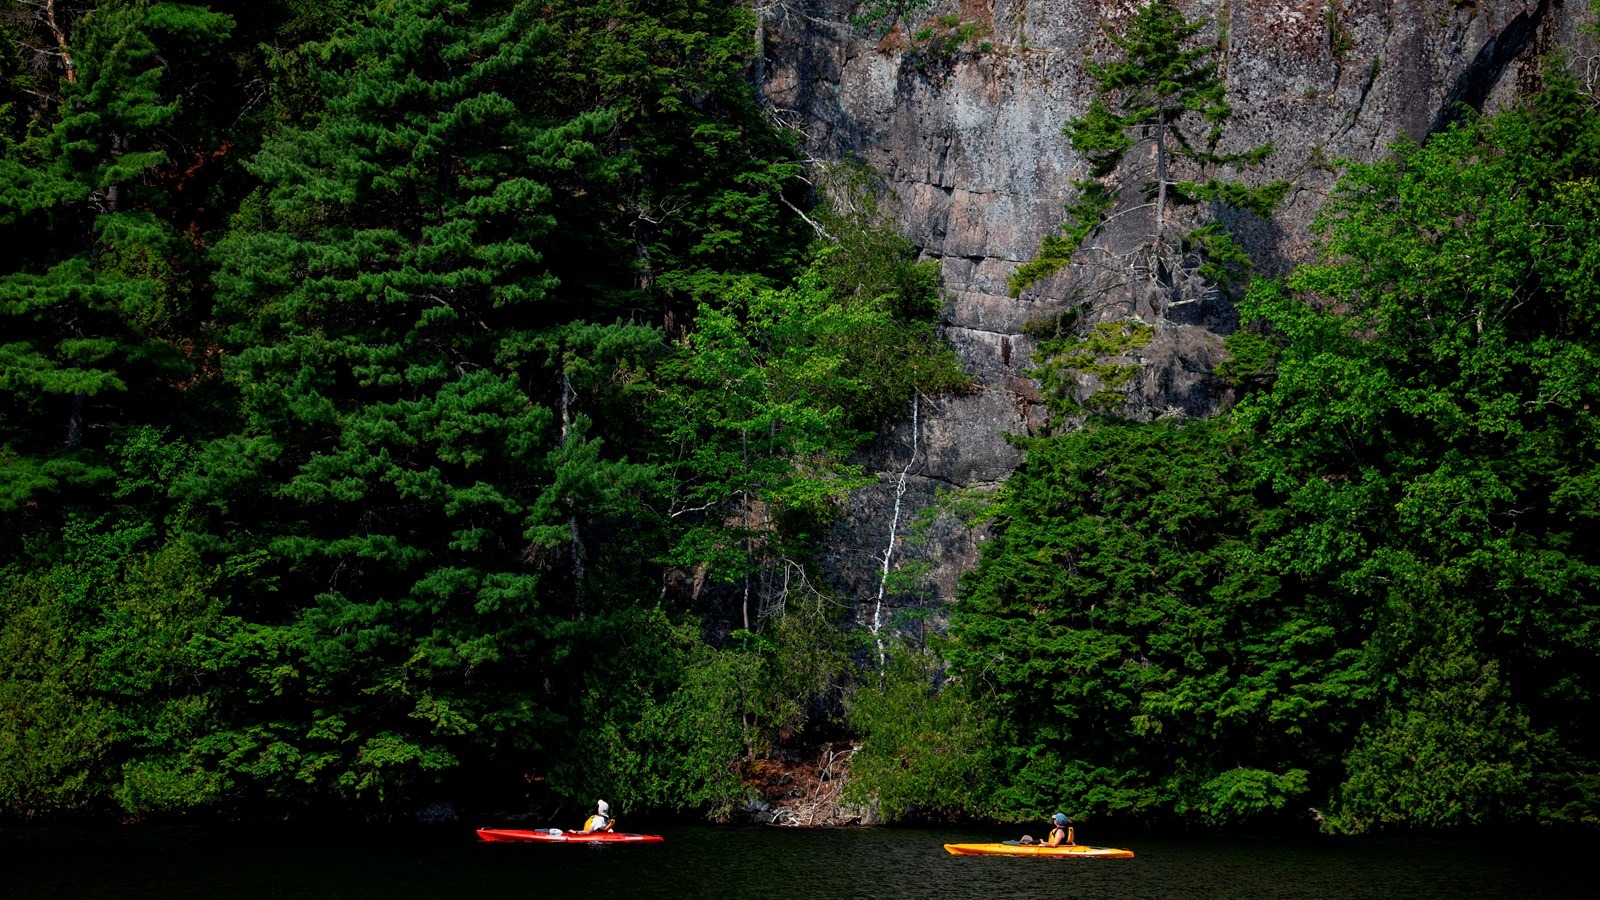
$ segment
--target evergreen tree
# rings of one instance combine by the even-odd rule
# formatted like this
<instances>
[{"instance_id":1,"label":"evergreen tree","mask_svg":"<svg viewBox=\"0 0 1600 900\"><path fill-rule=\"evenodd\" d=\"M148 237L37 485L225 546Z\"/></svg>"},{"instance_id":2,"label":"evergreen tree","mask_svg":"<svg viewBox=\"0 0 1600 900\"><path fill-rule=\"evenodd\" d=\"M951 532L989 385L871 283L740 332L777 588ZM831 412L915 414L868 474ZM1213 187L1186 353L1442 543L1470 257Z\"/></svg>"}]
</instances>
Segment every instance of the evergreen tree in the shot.
<instances>
[{"instance_id":1,"label":"evergreen tree","mask_svg":"<svg viewBox=\"0 0 1600 900\"><path fill-rule=\"evenodd\" d=\"M217 251L219 304L232 325L225 371L239 391L242 422L236 434L213 442L183 494L209 506L214 546L225 552L237 609L248 621L228 657L240 680L235 726L207 745L215 766L242 784L286 800L324 789L350 803L380 805L462 766L491 773L544 771L557 792L622 791L628 764L655 771L655 786L634 785L638 802L720 802L728 758L706 769L663 771L649 751L607 773L562 762L574 747L607 744L618 733L655 734L645 744L678 741L647 724L720 663L685 642L683 627L635 608L640 597L658 603L670 546L694 517L678 517L657 434L644 426L680 392L657 321L690 333L693 303L736 296L735 283L764 296L797 258L804 221L778 199L795 172L788 143L763 119L738 66L748 48L748 11L719 4L464 2L396 0L327 38L311 75L327 102L269 141L250 166L263 183ZM635 660L637 670L616 673L609 658Z\"/></svg>"},{"instance_id":2,"label":"evergreen tree","mask_svg":"<svg viewBox=\"0 0 1600 900\"><path fill-rule=\"evenodd\" d=\"M965 576L952 622L949 655L958 676L993 697L999 718L997 813L1021 817L1047 803L1079 813L1140 821L1175 819L1204 823L1241 822L1283 812L1338 762L1339 739L1360 708L1365 660L1318 598L1279 577L1263 552L1274 531L1275 511L1259 505L1241 445L1225 420L1182 423L1166 420L1145 424L1110 424L1025 443L1026 464L1008 480L987 516L997 532L975 570Z\"/></svg>"},{"instance_id":3,"label":"evergreen tree","mask_svg":"<svg viewBox=\"0 0 1600 900\"><path fill-rule=\"evenodd\" d=\"M558 218L586 227L560 229L548 236L548 265L566 288L556 299L565 304L581 299L582 309L565 309L574 317L652 314L666 301L669 328L686 329L699 303L720 294L727 280L739 281L756 274L770 287L790 279L803 264L809 230L791 208L807 202L793 133L774 126L746 78L757 19L748 5L704 0L686 3L667 0L566 0L544 4L540 20L551 29L550 53L542 60L539 85L528 88L518 104L536 114L559 120L597 109L615 114L615 141L627 149L628 166L613 181L571 180L552 199Z\"/></svg>"},{"instance_id":4,"label":"evergreen tree","mask_svg":"<svg viewBox=\"0 0 1600 900\"><path fill-rule=\"evenodd\" d=\"M0 272L0 508L13 508L70 486L103 484L113 474L102 452L118 425L158 420L193 370L205 275L186 215L191 210L177 195L189 169L218 150L219 138L205 127L203 86L208 77L206 56L228 36L232 19L195 5L111 0L76 21L59 52L64 63L58 114L46 117L48 124L19 142L0 145L0 228L10 249Z\"/></svg>"},{"instance_id":5,"label":"evergreen tree","mask_svg":"<svg viewBox=\"0 0 1600 900\"><path fill-rule=\"evenodd\" d=\"M584 530L608 517L650 471L606 457L577 398L659 340L650 328L620 326L571 353L578 336L552 335L557 284L544 257L557 223L550 181L611 182L624 167L607 140L618 116L601 108L560 120L530 114L519 100L549 63L553 34L534 3L400 0L373 8L338 41L320 76L327 112L270 140L251 166L265 184L230 238L217 246L219 303L235 324L226 371L240 391L244 427L209 446L202 473L186 489L216 512L213 528L248 579L235 585L253 626L235 647L236 664L259 675L239 699L242 723L220 743L213 764L275 795L325 790L352 802L385 803L489 744L531 752L551 735L546 711L509 685L539 683L554 617L584 616L587 585L599 562Z\"/></svg>"},{"instance_id":6,"label":"evergreen tree","mask_svg":"<svg viewBox=\"0 0 1600 900\"><path fill-rule=\"evenodd\" d=\"M218 124L230 54L231 18L193 4L111 0L84 9L57 3L36 7L25 21L7 20L35 55L8 85L18 87L0 137L0 235L9 249L0 267L0 510L0 539L16 550L0 567L6 658L0 672L0 803L25 816L119 803L131 814L206 795L214 784L188 767L181 751L209 728L211 682L203 673L204 640L221 626L208 589L212 576L182 534L182 513L166 496L166 487L182 470L189 446L182 432L195 423L193 395L206 380L208 298L202 248L215 171L228 146Z\"/></svg>"},{"instance_id":7,"label":"evergreen tree","mask_svg":"<svg viewBox=\"0 0 1600 900\"><path fill-rule=\"evenodd\" d=\"M1250 263L1217 216L1222 206L1242 209L1266 217L1288 189L1286 182L1254 187L1218 176L1224 169L1261 163L1273 151L1270 144L1233 154L1218 151L1224 123L1231 116L1224 83L1212 58L1215 47L1194 44L1206 23L1188 20L1172 0L1153 0L1136 10L1122 34L1106 32L1119 57L1107 62L1085 61L1085 68L1097 91L1084 117L1067 120L1064 131L1074 149L1089 161L1091 177L1074 183L1078 196L1068 204L1064 235L1046 237L1036 258L1018 269L1010 281L1013 295L1068 265L1087 240L1103 228L1112 209L1134 190L1150 211L1150 227L1142 249L1128 265L1134 276L1151 280L1168 299L1155 309L1160 316L1170 303L1193 302L1212 286L1238 277ZM1178 229L1172 221L1174 206L1211 204L1210 220L1194 228Z\"/></svg>"}]
</instances>

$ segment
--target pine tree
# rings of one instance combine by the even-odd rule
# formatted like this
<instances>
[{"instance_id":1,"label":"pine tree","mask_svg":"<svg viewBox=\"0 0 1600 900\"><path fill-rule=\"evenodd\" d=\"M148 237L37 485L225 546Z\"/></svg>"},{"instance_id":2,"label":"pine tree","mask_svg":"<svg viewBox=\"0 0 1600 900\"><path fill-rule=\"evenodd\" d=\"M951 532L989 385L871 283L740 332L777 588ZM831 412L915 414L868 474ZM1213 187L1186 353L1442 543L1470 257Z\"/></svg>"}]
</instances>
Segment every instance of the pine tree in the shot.
<instances>
[{"instance_id":1,"label":"pine tree","mask_svg":"<svg viewBox=\"0 0 1600 900\"><path fill-rule=\"evenodd\" d=\"M551 616L581 616L596 557L588 527L607 518L648 471L606 457L581 400L660 339L654 329L626 325L593 335L554 331L569 318L545 253L558 226L552 183L606 186L626 167L609 141L618 116L602 108L559 119L530 114L526 95L550 66L551 34L536 3L400 0L374 8L335 43L320 76L327 110L268 142L250 166L264 186L217 251L219 307L234 323L225 371L241 392L243 428L209 447L202 473L186 489L216 511L213 526L235 560L261 559L250 579L237 585L241 602L260 603L255 634L239 651L251 666L279 673L255 685L228 752L234 772L288 793L319 787L351 801L377 802L458 763L460 754L511 731L522 748L538 746L540 709L494 686L534 680Z\"/></svg>"},{"instance_id":2,"label":"pine tree","mask_svg":"<svg viewBox=\"0 0 1600 900\"><path fill-rule=\"evenodd\" d=\"M0 265L0 476L0 508L11 508L68 486L101 483L112 475L101 453L119 425L153 420L193 370L190 350L195 344L203 271L195 243L186 232L188 204L174 195L185 169L217 151L216 136L205 129L203 97L196 93L209 52L218 47L231 30L232 19L191 4L117 0L100 4L62 34L59 112L42 131L0 148L0 227L10 251Z\"/></svg>"},{"instance_id":3,"label":"pine tree","mask_svg":"<svg viewBox=\"0 0 1600 900\"><path fill-rule=\"evenodd\" d=\"M1096 90L1085 116L1068 120L1063 130L1073 148L1089 161L1091 177L1074 182L1078 197L1068 204L1064 235L1046 236L1037 257L1014 272L1010 284L1013 295L1067 266L1132 191L1143 204L1117 211L1117 215L1147 208L1151 223L1141 249L1126 265L1136 277L1150 280L1166 299L1155 310L1159 317L1170 304L1193 302L1214 285L1239 277L1250 263L1216 216L1219 207L1233 207L1266 217L1289 188L1280 182L1254 187L1219 176L1224 169L1260 164L1273 152L1270 143L1233 154L1217 150L1230 110L1212 46L1195 43L1206 23L1187 20L1172 0L1154 0L1138 9L1121 35L1107 31L1107 38L1120 54L1109 62L1086 61L1085 68ZM1212 205L1209 221L1192 228L1180 228L1172 218L1176 206Z\"/></svg>"},{"instance_id":4,"label":"pine tree","mask_svg":"<svg viewBox=\"0 0 1600 900\"><path fill-rule=\"evenodd\" d=\"M223 109L234 20L197 4L110 0L94 4L34 4L25 19L7 18L6 32L31 54L7 83L11 114L0 126L0 298L0 539L14 550L0 568L6 659L0 671L0 805L27 816L121 801L129 814L203 797L206 778L184 765L184 751L209 730L211 682L201 661L219 604L208 590L211 577L181 533L181 514L165 494L187 455L193 387L204 384L208 277L202 253L213 178L228 146L216 123L238 109Z\"/></svg>"}]
</instances>

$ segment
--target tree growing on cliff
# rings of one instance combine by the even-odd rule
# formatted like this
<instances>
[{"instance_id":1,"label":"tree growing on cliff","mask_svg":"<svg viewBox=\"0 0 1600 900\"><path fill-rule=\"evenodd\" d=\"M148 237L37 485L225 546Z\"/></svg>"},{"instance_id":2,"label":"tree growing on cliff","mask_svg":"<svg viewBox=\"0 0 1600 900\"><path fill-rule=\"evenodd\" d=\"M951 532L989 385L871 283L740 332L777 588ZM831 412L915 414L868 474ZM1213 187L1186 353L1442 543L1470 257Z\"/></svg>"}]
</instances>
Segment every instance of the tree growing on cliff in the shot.
<instances>
[{"instance_id":1,"label":"tree growing on cliff","mask_svg":"<svg viewBox=\"0 0 1600 900\"><path fill-rule=\"evenodd\" d=\"M1123 33L1106 33L1119 54L1108 62L1085 61L1096 94L1084 116L1067 120L1063 130L1073 148L1089 161L1091 177L1075 181L1076 197L1067 204L1063 234L1046 236L1035 259L1019 268L1010 279L1012 296L1068 265L1081 248L1113 218L1142 211L1150 214L1149 236L1128 256L1114 256L1108 248L1094 249L1116 271L1151 282L1158 298L1157 316L1172 304L1194 302L1219 283L1234 279L1248 269L1249 260L1227 231L1219 215L1227 206L1266 217L1287 191L1287 182L1253 186L1220 177L1225 170L1262 163L1274 150L1270 143L1229 154L1219 151L1222 127L1231 114L1212 45L1195 44L1206 23L1187 20L1172 0L1154 0L1136 11ZM1184 231L1173 220L1177 207L1210 204L1209 221Z\"/></svg>"}]
</instances>

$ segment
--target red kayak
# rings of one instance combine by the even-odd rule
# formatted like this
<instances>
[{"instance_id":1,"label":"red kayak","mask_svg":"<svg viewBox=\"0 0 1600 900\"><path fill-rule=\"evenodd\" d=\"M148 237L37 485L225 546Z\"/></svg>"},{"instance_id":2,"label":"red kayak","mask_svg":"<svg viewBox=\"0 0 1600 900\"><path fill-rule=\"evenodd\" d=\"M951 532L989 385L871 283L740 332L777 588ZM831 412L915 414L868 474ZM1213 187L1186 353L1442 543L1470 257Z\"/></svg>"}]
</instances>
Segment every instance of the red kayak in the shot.
<instances>
[{"instance_id":1,"label":"red kayak","mask_svg":"<svg viewBox=\"0 0 1600 900\"><path fill-rule=\"evenodd\" d=\"M491 842L579 843L586 844L639 843L660 843L664 840L661 836L629 833L599 832L569 832L554 828L531 830L479 828L476 833L481 840Z\"/></svg>"}]
</instances>

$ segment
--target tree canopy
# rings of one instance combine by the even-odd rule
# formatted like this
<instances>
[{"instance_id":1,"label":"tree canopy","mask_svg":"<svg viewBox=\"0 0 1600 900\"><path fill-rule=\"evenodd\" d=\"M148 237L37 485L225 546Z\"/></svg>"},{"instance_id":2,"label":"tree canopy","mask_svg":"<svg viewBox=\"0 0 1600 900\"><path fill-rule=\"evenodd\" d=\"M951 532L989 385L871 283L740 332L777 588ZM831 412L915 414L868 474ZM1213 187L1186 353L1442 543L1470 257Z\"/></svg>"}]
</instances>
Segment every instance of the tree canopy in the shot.
<instances>
[{"instance_id":1,"label":"tree canopy","mask_svg":"<svg viewBox=\"0 0 1600 900\"><path fill-rule=\"evenodd\" d=\"M1600 119L1563 67L1550 66L1540 95L1501 115L1469 121L1375 163L1350 166L1321 221L1319 257L1282 281L1256 281L1248 297L1230 374L1252 388L1236 408L1213 422L1104 423L1068 435L1025 442L1026 462L991 512L1000 536L967 581L952 629L955 669L993 693L1008 737L1003 779L1018 810L1060 799L1079 813L1218 822L1307 815L1333 830L1584 821L1594 813L1595 733L1580 709L1597 691L1595 515L1595 226L1592 215Z\"/></svg>"},{"instance_id":2,"label":"tree canopy","mask_svg":"<svg viewBox=\"0 0 1600 900\"><path fill-rule=\"evenodd\" d=\"M6 25L50 43L53 79L7 67L0 229L27 248L0 275L5 400L0 412L6 533L30 551L4 564L4 646L50 648L49 654L17 653L0 668L0 800L24 817L111 806L133 815L200 809L389 812L431 798L513 797L529 803L602 790L626 807L727 810L740 790L735 771L780 730L804 729L847 665L827 597L780 589L809 579L811 543L857 475L847 458L915 390L945 390L965 379L933 332L938 285L878 220L833 218L860 246L819 240L803 210L828 217L807 184L791 136L768 119L746 75L753 15L739 4L426 0L264 4L238 19L183 4L107 0L79 15L50 5Z\"/></svg>"},{"instance_id":3,"label":"tree canopy","mask_svg":"<svg viewBox=\"0 0 1600 900\"><path fill-rule=\"evenodd\" d=\"M1316 254L1292 273L1250 283L1224 370L1243 399L1215 419L1120 420L1116 356L1150 338L1150 323L1053 323L1035 374L1051 410L1086 427L1015 439L1025 462L992 496L950 495L926 514L970 514L989 531L955 604L901 630L863 615L874 603L831 584L819 550L867 476L862 448L969 379L942 335L940 270L897 232L891 199L865 167L807 160L755 88L761 11L721 0L274 0L231 7L151 0L50 3L0 3L0 289L0 607L0 814L10 817L403 817L436 802L474 811L550 811L605 795L620 814L658 810L726 820L802 755L822 756L830 791L894 819L1032 819L1044 808L1141 824L1299 824L1331 831L1593 823L1597 818L1600 518L1600 311L1600 119L1594 97L1554 63L1525 102L1346 169L1319 222ZM1067 133L1124 200L1249 202L1211 172L1244 164L1189 128L1224 122L1227 100L1196 26L1164 1L1142 7L1089 71L1104 96ZM1155 215L1149 245L1212 252L1204 223ZM860 10L868 23L899 23L926 5L891 1ZM1135 171L1139 145L1156 148L1151 198ZM1092 369L1107 390L1079 399L1074 372Z\"/></svg>"}]
</instances>

